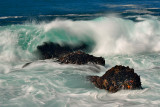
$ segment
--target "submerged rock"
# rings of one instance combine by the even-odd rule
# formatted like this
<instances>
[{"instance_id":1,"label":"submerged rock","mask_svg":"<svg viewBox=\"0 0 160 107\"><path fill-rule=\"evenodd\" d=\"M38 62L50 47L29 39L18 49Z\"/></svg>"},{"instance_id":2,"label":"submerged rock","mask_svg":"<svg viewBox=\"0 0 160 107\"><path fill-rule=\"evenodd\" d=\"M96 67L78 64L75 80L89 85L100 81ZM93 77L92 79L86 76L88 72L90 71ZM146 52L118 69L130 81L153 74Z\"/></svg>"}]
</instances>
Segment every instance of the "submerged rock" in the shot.
<instances>
[{"instance_id":1,"label":"submerged rock","mask_svg":"<svg viewBox=\"0 0 160 107\"><path fill-rule=\"evenodd\" d=\"M70 52L81 50L90 50L88 49L89 47L89 46L83 43L79 44L81 45L76 46L72 46L68 44L65 44L62 46L56 43L50 42L44 42L43 45L37 46L37 49L40 54L40 59L44 59L57 58L61 56Z\"/></svg>"},{"instance_id":2,"label":"submerged rock","mask_svg":"<svg viewBox=\"0 0 160 107\"><path fill-rule=\"evenodd\" d=\"M104 66L105 65L105 61L104 58L100 57L96 57L92 55L87 54L81 51L75 51L77 52L72 52L62 56L58 58L58 61L65 64L76 64L80 65L90 63L102 65Z\"/></svg>"},{"instance_id":3,"label":"submerged rock","mask_svg":"<svg viewBox=\"0 0 160 107\"><path fill-rule=\"evenodd\" d=\"M29 62L25 64L21 67L23 68L31 64L33 62Z\"/></svg>"},{"instance_id":4,"label":"submerged rock","mask_svg":"<svg viewBox=\"0 0 160 107\"><path fill-rule=\"evenodd\" d=\"M135 72L134 74L134 69L131 69L131 68L119 65L114 67L113 67L109 70L102 76L101 77L95 76L89 76L89 80L97 87L101 89L104 89L110 92L117 92L118 90L125 89L130 89L128 90L137 89L142 89L141 85L140 76L138 76Z\"/></svg>"}]
</instances>

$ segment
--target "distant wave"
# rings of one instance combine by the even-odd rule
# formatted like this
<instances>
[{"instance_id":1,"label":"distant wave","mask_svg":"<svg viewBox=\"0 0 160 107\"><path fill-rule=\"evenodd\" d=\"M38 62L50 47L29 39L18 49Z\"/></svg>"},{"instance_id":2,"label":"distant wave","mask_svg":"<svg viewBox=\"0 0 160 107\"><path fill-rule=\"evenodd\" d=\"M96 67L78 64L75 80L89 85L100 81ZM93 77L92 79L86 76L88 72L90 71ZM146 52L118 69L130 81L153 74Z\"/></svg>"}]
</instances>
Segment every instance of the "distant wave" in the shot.
<instances>
[{"instance_id":1,"label":"distant wave","mask_svg":"<svg viewBox=\"0 0 160 107\"><path fill-rule=\"evenodd\" d=\"M57 15L59 14L55 15L39 15L35 17L63 17L76 16L102 16L105 14L101 13L97 13L95 14L67 14ZM4 16L0 17L0 19L6 19L15 18L19 18L30 17L28 16Z\"/></svg>"},{"instance_id":2,"label":"distant wave","mask_svg":"<svg viewBox=\"0 0 160 107\"><path fill-rule=\"evenodd\" d=\"M0 19L5 19L14 18L18 18L27 17L25 16L2 16L4 17L0 17Z\"/></svg>"},{"instance_id":3,"label":"distant wave","mask_svg":"<svg viewBox=\"0 0 160 107\"><path fill-rule=\"evenodd\" d=\"M136 8L141 6L139 5L129 4L121 5L117 5L113 4L115 5L109 4L105 4L107 5L103 5L105 6L113 8L118 7L125 7Z\"/></svg>"},{"instance_id":4,"label":"distant wave","mask_svg":"<svg viewBox=\"0 0 160 107\"><path fill-rule=\"evenodd\" d=\"M129 4L124 4L126 5L121 4L117 5L119 4L115 5L114 3L114 5L110 4L106 4L102 6L110 8L113 9L111 8L116 9L114 8L119 9L123 9L125 10L121 13L130 13L145 14L155 14L160 12L160 11L156 11L154 10L159 10L160 8L149 8L145 5L141 5Z\"/></svg>"},{"instance_id":5,"label":"distant wave","mask_svg":"<svg viewBox=\"0 0 160 107\"><path fill-rule=\"evenodd\" d=\"M105 15L102 13L97 13L95 14L70 14L58 15L38 15L41 16L60 16L58 17L63 16L96 16Z\"/></svg>"}]
</instances>

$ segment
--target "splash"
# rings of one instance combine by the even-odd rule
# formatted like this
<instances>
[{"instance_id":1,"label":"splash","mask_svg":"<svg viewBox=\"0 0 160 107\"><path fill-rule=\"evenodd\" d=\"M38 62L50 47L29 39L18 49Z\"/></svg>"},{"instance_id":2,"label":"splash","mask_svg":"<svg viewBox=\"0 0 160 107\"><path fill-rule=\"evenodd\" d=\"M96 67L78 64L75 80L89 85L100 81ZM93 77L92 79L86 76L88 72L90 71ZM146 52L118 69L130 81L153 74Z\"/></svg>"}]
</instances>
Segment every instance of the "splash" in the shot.
<instances>
[{"instance_id":1,"label":"splash","mask_svg":"<svg viewBox=\"0 0 160 107\"><path fill-rule=\"evenodd\" d=\"M160 24L159 20L149 19L145 19L142 21L138 22L134 22L130 20L120 18L116 17L101 17L94 20L86 21L81 21L61 20L56 20L50 23L46 24L43 25L44 31L47 32L51 31L58 28L58 29L62 29L67 33L69 33L69 35L76 36L84 40L88 37L92 39L96 43L95 47L92 52L93 53L99 55L123 54L130 54L146 52L159 52L160 50L160 31L159 33L160 28Z\"/></svg>"},{"instance_id":2,"label":"splash","mask_svg":"<svg viewBox=\"0 0 160 107\"><path fill-rule=\"evenodd\" d=\"M13 61L18 59L22 60L26 59L33 58L33 54L37 48L38 45L42 45L44 41L45 42L49 41L63 45L66 43L74 46L83 42L93 48L91 53L99 56L103 56L119 54L133 54L147 52L160 52L160 23L158 19L146 18L138 22L135 22L131 20L125 19L118 17L112 17L106 16L108 17L100 17L96 19L92 20L84 21L79 21L65 20L57 19L51 22L47 23L34 24L34 23L18 25L5 26L1 26L0 29L1 40L4 40L0 44L1 51L0 58L8 61L13 60Z\"/></svg>"}]
</instances>

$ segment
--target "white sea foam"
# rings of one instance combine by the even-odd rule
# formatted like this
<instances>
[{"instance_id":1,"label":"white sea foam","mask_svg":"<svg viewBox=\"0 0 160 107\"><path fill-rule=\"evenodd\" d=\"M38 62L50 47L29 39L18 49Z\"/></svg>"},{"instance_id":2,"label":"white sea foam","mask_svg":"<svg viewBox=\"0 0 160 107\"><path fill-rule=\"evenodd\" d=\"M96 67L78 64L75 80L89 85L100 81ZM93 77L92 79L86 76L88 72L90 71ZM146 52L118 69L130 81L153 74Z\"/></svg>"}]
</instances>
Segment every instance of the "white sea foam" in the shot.
<instances>
[{"instance_id":1,"label":"white sea foam","mask_svg":"<svg viewBox=\"0 0 160 107\"><path fill-rule=\"evenodd\" d=\"M132 10L127 10L123 13L131 13L129 12L134 13L135 13L142 14L140 13L148 14L152 14L156 13L145 9L138 9L140 10L134 9L130 9Z\"/></svg>"},{"instance_id":2,"label":"white sea foam","mask_svg":"<svg viewBox=\"0 0 160 107\"><path fill-rule=\"evenodd\" d=\"M128 54L146 52L159 52L160 50L159 45L160 47L160 31L159 33L160 27L160 22L157 20L148 19L144 19L144 21L138 22L134 22L130 20L125 20L121 18L113 17L105 17L90 21L81 21L61 20L56 20L50 23L46 24L43 25L44 31L47 32L51 30L56 29L58 28L63 29L69 34L78 36L80 39L84 39L86 35L92 38L93 38L96 43L96 47L94 48L93 53L98 55L117 54Z\"/></svg>"},{"instance_id":3,"label":"white sea foam","mask_svg":"<svg viewBox=\"0 0 160 107\"><path fill-rule=\"evenodd\" d=\"M14 18L18 18L27 17L25 16L2 16L4 17L0 17L0 19L5 19Z\"/></svg>"},{"instance_id":4,"label":"white sea foam","mask_svg":"<svg viewBox=\"0 0 160 107\"><path fill-rule=\"evenodd\" d=\"M100 56L104 56L120 54L132 54L148 52L160 52L160 23L157 17L142 17L143 20L139 22L136 22L118 17L114 16L107 16L105 17L101 17L93 20L87 21L82 21L62 20L58 19L48 23L35 24L17 25L5 27L1 27L0 36L1 40L4 40L0 44L1 53L0 55L0 59L6 61L24 60L30 57L33 57L32 54L36 49L37 45L41 45L44 42L48 41L52 41L60 43L63 43L63 41L68 42L73 44L79 41L87 42L88 39L95 42L95 45L91 53Z\"/></svg>"},{"instance_id":5,"label":"white sea foam","mask_svg":"<svg viewBox=\"0 0 160 107\"><path fill-rule=\"evenodd\" d=\"M95 72L91 72L93 69L97 69L97 67L89 65L80 66L72 65L63 65L56 63L51 60L47 60L41 61L34 62L30 65L25 68L21 68L21 66L17 66L16 69L12 67L13 72L9 72L6 74L2 75L2 72L0 75L1 79L0 84L0 94L3 101L0 98L0 104L4 106L12 106L21 107L27 105L36 107L43 106L47 107L50 106L54 106L58 107L60 106L79 107L84 106L91 107L104 106L110 107L125 106L125 107L129 106L133 107L138 106L157 106L160 104L159 99L160 98L159 93L160 86L159 85L159 73L156 69L144 70L138 71L140 70L135 70L136 73L141 76L143 90L122 90L115 93L108 93L107 91L103 90L97 88L86 79L86 76L91 75L99 75L99 76L103 75L107 68L100 66L99 65L99 69L100 73ZM149 57L144 56L137 57L132 57L140 62L144 58L150 62L156 61L154 57ZM126 56L122 56L118 59L107 59L107 63L110 64L110 61L117 62L122 60L128 64ZM148 61L143 64L147 66ZM135 65L135 59L133 63ZM8 103L2 103L6 101ZM127 56L130 57L132 56Z\"/></svg>"},{"instance_id":6,"label":"white sea foam","mask_svg":"<svg viewBox=\"0 0 160 107\"><path fill-rule=\"evenodd\" d=\"M140 8L141 6L140 5L130 4L121 5L117 5L107 4L108 5L103 5L105 6L113 8L118 7L123 7L136 8Z\"/></svg>"},{"instance_id":7,"label":"white sea foam","mask_svg":"<svg viewBox=\"0 0 160 107\"><path fill-rule=\"evenodd\" d=\"M58 17L69 16L102 16L104 14L100 13L95 13L97 14L70 14L58 15L59 14L55 15L38 15L43 17L48 16L54 16Z\"/></svg>"}]
</instances>

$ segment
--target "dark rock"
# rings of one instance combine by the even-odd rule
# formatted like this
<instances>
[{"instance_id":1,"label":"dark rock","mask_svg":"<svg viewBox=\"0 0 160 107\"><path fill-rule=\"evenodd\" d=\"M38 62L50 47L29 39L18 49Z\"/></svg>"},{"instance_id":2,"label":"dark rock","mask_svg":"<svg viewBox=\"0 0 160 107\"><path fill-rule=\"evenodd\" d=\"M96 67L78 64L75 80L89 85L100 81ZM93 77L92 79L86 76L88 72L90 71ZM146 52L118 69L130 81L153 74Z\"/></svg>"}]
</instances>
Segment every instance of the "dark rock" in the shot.
<instances>
[{"instance_id":1,"label":"dark rock","mask_svg":"<svg viewBox=\"0 0 160 107\"><path fill-rule=\"evenodd\" d=\"M29 62L27 63L21 67L23 68L31 64L33 62Z\"/></svg>"},{"instance_id":2,"label":"dark rock","mask_svg":"<svg viewBox=\"0 0 160 107\"><path fill-rule=\"evenodd\" d=\"M37 46L37 49L40 54L40 59L44 59L57 58L61 56L70 52L76 51L79 50L84 50L82 51L88 50L89 46L83 43L79 44L81 45L76 46L72 46L68 44L63 44L63 46L60 45L56 43L50 42L44 42L43 45Z\"/></svg>"},{"instance_id":3,"label":"dark rock","mask_svg":"<svg viewBox=\"0 0 160 107\"><path fill-rule=\"evenodd\" d=\"M134 69L131 69L131 68L119 65L120 66L116 66L107 71L104 75L100 77L96 76L89 76L89 80L97 87L101 89L104 89L110 92L117 92L118 90L125 89L130 89L128 90L137 89L142 89L141 85L140 76L138 76L135 72L134 74Z\"/></svg>"},{"instance_id":4,"label":"dark rock","mask_svg":"<svg viewBox=\"0 0 160 107\"><path fill-rule=\"evenodd\" d=\"M100 57L96 57L92 55L87 54L81 51L75 51L77 52L72 52L62 56L58 58L58 61L65 64L76 64L80 65L90 63L102 65L104 66L105 65L105 61L104 58Z\"/></svg>"}]
</instances>

